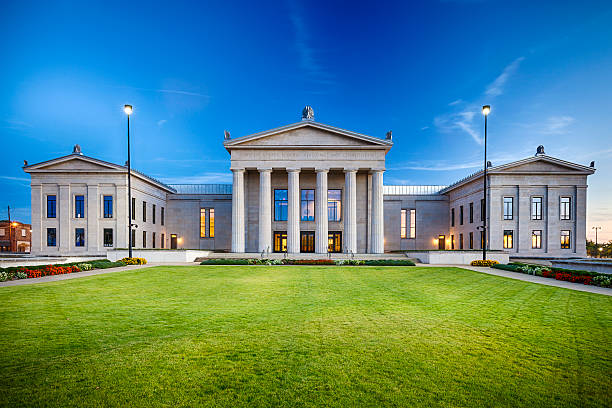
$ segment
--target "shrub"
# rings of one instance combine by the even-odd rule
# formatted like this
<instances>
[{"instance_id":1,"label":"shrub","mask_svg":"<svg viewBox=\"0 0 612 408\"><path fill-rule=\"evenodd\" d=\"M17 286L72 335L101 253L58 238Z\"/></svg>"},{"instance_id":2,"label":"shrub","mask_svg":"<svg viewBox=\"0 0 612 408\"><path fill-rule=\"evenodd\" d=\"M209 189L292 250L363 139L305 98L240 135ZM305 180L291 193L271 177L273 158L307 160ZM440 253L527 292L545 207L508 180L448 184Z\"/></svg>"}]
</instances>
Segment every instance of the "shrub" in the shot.
<instances>
[{"instance_id":1,"label":"shrub","mask_svg":"<svg viewBox=\"0 0 612 408\"><path fill-rule=\"evenodd\" d=\"M87 263L80 263L76 265L81 271L88 271L93 269L93 267L91 264Z\"/></svg>"},{"instance_id":2,"label":"shrub","mask_svg":"<svg viewBox=\"0 0 612 408\"><path fill-rule=\"evenodd\" d=\"M491 266L499 264L499 262L494 260L475 260L470 263L471 266L492 267Z\"/></svg>"},{"instance_id":3,"label":"shrub","mask_svg":"<svg viewBox=\"0 0 612 408\"><path fill-rule=\"evenodd\" d=\"M245 265L249 264L249 260L245 259L206 259L199 264L202 265Z\"/></svg>"},{"instance_id":4,"label":"shrub","mask_svg":"<svg viewBox=\"0 0 612 408\"><path fill-rule=\"evenodd\" d=\"M609 276L600 275L593 278L593 283L598 286L605 287L612 287L612 276L608 275Z\"/></svg>"},{"instance_id":5,"label":"shrub","mask_svg":"<svg viewBox=\"0 0 612 408\"><path fill-rule=\"evenodd\" d=\"M19 279L25 279L27 278L27 274L23 272L16 272L15 275L16 278Z\"/></svg>"},{"instance_id":6,"label":"shrub","mask_svg":"<svg viewBox=\"0 0 612 408\"><path fill-rule=\"evenodd\" d=\"M520 272L519 269L520 265L510 264L495 264L491 266L492 268L510 271L515 272Z\"/></svg>"},{"instance_id":7,"label":"shrub","mask_svg":"<svg viewBox=\"0 0 612 408\"><path fill-rule=\"evenodd\" d=\"M9 279L9 274L7 272L1 271L0 272L0 282L3 282Z\"/></svg>"},{"instance_id":8,"label":"shrub","mask_svg":"<svg viewBox=\"0 0 612 408\"><path fill-rule=\"evenodd\" d=\"M120 262L124 263L126 265L143 265L147 263L146 259L144 258L139 258L135 257L129 258L130 257L125 257L120 260Z\"/></svg>"},{"instance_id":9,"label":"shrub","mask_svg":"<svg viewBox=\"0 0 612 408\"><path fill-rule=\"evenodd\" d=\"M392 260L379 259L381 260L368 260L364 261L363 265L368 266L415 266L415 263L412 261L407 259L405 260L396 260L390 259Z\"/></svg>"},{"instance_id":10,"label":"shrub","mask_svg":"<svg viewBox=\"0 0 612 408\"><path fill-rule=\"evenodd\" d=\"M283 260L283 264L290 265L335 265L334 261L330 259L317 259L319 260L312 259L294 260L286 259L288 260Z\"/></svg>"},{"instance_id":11,"label":"shrub","mask_svg":"<svg viewBox=\"0 0 612 408\"><path fill-rule=\"evenodd\" d=\"M338 265L343 266L348 265L353 266L364 265L365 261L363 260L346 259L344 260L339 260L335 261L335 264Z\"/></svg>"}]
</instances>

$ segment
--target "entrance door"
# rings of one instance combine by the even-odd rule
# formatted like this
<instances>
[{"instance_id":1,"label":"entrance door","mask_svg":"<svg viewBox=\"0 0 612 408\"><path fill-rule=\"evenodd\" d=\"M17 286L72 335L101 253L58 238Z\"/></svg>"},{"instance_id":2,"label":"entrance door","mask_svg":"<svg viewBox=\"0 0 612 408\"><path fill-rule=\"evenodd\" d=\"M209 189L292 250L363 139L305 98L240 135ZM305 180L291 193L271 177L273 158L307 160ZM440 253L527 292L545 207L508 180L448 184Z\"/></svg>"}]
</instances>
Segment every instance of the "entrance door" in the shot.
<instances>
[{"instance_id":1,"label":"entrance door","mask_svg":"<svg viewBox=\"0 0 612 408\"><path fill-rule=\"evenodd\" d=\"M284 231L277 231L279 232L274 232L274 252L287 252L287 233Z\"/></svg>"},{"instance_id":2,"label":"entrance door","mask_svg":"<svg viewBox=\"0 0 612 408\"><path fill-rule=\"evenodd\" d=\"M313 253L314 251L314 243L315 235L314 231L305 231L301 232L301 242L300 251L303 253Z\"/></svg>"},{"instance_id":3,"label":"entrance door","mask_svg":"<svg viewBox=\"0 0 612 408\"><path fill-rule=\"evenodd\" d=\"M341 239L342 233L340 232L329 232L328 235L328 252L333 253L340 253L342 249L342 244Z\"/></svg>"},{"instance_id":4,"label":"entrance door","mask_svg":"<svg viewBox=\"0 0 612 408\"><path fill-rule=\"evenodd\" d=\"M177 235L175 234L171 234L171 241L170 245L171 249L177 249Z\"/></svg>"},{"instance_id":5,"label":"entrance door","mask_svg":"<svg viewBox=\"0 0 612 408\"><path fill-rule=\"evenodd\" d=\"M439 235L438 242L438 249L441 250L445 250L445 235Z\"/></svg>"}]
</instances>

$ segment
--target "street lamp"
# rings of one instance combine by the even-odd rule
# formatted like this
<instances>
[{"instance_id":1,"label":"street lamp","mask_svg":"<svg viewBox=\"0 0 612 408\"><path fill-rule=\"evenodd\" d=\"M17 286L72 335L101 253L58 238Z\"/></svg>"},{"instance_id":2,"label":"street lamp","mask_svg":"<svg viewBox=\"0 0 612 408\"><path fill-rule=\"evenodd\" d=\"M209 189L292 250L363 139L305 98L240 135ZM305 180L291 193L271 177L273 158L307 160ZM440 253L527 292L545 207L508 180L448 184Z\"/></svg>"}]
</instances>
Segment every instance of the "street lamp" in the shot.
<instances>
[{"instance_id":1,"label":"street lamp","mask_svg":"<svg viewBox=\"0 0 612 408\"><path fill-rule=\"evenodd\" d=\"M483 238L483 260L486 260L487 234L487 118L491 110L490 105L484 105L482 108L482 113L484 116L484 176L483 201L484 203L482 211L483 211L483 232L482 230Z\"/></svg>"},{"instance_id":2,"label":"street lamp","mask_svg":"<svg viewBox=\"0 0 612 408\"><path fill-rule=\"evenodd\" d=\"M595 226L591 228L595 230L596 239L595 243L597 247L598 241L598 230L600 230L603 228L600 226Z\"/></svg>"},{"instance_id":3,"label":"street lamp","mask_svg":"<svg viewBox=\"0 0 612 408\"><path fill-rule=\"evenodd\" d=\"M132 258L132 226L131 222L132 218L132 210L131 187L131 172L130 149L130 132L129 134L130 126L130 116L133 111L132 105L126 104L124 107L124 111L127 116L127 158L128 180L128 244L129 258Z\"/></svg>"}]
</instances>

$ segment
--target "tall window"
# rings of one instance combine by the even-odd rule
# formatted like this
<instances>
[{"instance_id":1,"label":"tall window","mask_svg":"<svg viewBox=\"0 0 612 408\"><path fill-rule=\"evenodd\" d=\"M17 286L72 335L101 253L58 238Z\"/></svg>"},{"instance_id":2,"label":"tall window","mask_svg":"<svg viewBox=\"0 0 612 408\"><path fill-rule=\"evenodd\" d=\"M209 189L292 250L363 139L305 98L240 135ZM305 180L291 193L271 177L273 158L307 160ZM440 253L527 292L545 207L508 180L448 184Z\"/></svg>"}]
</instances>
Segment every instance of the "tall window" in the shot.
<instances>
[{"instance_id":1,"label":"tall window","mask_svg":"<svg viewBox=\"0 0 612 408\"><path fill-rule=\"evenodd\" d=\"M134 229L132 229L131 234L131 246L134 247L135 247L135 236L136 230Z\"/></svg>"},{"instance_id":2,"label":"tall window","mask_svg":"<svg viewBox=\"0 0 612 408\"><path fill-rule=\"evenodd\" d=\"M164 207L161 207L161 224L162 226L165 225L165 211Z\"/></svg>"},{"instance_id":3,"label":"tall window","mask_svg":"<svg viewBox=\"0 0 612 408\"><path fill-rule=\"evenodd\" d=\"M205 238L206 236L206 210L205 208L201 208L200 211L200 236L201 238Z\"/></svg>"},{"instance_id":4,"label":"tall window","mask_svg":"<svg viewBox=\"0 0 612 408\"><path fill-rule=\"evenodd\" d=\"M165 248L165 234L163 233L162 232L161 237L160 247L163 249Z\"/></svg>"},{"instance_id":5,"label":"tall window","mask_svg":"<svg viewBox=\"0 0 612 408\"><path fill-rule=\"evenodd\" d=\"M473 232L469 232L469 249L473 249L474 239L473 241L474 236L473 238Z\"/></svg>"},{"instance_id":6,"label":"tall window","mask_svg":"<svg viewBox=\"0 0 612 408\"><path fill-rule=\"evenodd\" d=\"M561 197L560 206L560 219L563 220L570 220L571 218L571 197Z\"/></svg>"},{"instance_id":7,"label":"tall window","mask_svg":"<svg viewBox=\"0 0 612 408\"><path fill-rule=\"evenodd\" d=\"M113 197L111 196L104 196L103 198L104 218L112 218L113 216Z\"/></svg>"},{"instance_id":8,"label":"tall window","mask_svg":"<svg viewBox=\"0 0 612 408\"><path fill-rule=\"evenodd\" d=\"M315 190L301 190L301 221L314 221L315 216L314 215L315 201L314 203Z\"/></svg>"},{"instance_id":9,"label":"tall window","mask_svg":"<svg viewBox=\"0 0 612 408\"><path fill-rule=\"evenodd\" d=\"M416 236L416 211L415 209L411 209L410 212L410 238L415 238Z\"/></svg>"},{"instance_id":10,"label":"tall window","mask_svg":"<svg viewBox=\"0 0 612 408\"><path fill-rule=\"evenodd\" d=\"M454 250L455 248L455 237L453 233L451 236L451 250Z\"/></svg>"},{"instance_id":11,"label":"tall window","mask_svg":"<svg viewBox=\"0 0 612 408\"><path fill-rule=\"evenodd\" d=\"M400 222L400 237L403 238L407 238L407 210L405 209L401 209Z\"/></svg>"},{"instance_id":12,"label":"tall window","mask_svg":"<svg viewBox=\"0 0 612 408\"><path fill-rule=\"evenodd\" d=\"M570 249L571 247L571 232L568 230L562 230L561 233L561 249Z\"/></svg>"},{"instance_id":13,"label":"tall window","mask_svg":"<svg viewBox=\"0 0 612 408\"><path fill-rule=\"evenodd\" d=\"M47 228L47 246L51 247L55 247L56 245L56 228Z\"/></svg>"},{"instance_id":14,"label":"tall window","mask_svg":"<svg viewBox=\"0 0 612 408\"><path fill-rule=\"evenodd\" d=\"M463 240L463 234L462 232L459 236L459 249L462 250L464 249Z\"/></svg>"},{"instance_id":15,"label":"tall window","mask_svg":"<svg viewBox=\"0 0 612 408\"><path fill-rule=\"evenodd\" d=\"M82 195L76 195L75 198L75 218L84 218L85 213L84 206L84 196Z\"/></svg>"},{"instance_id":16,"label":"tall window","mask_svg":"<svg viewBox=\"0 0 612 408\"><path fill-rule=\"evenodd\" d=\"M460 214L459 219L460 225L463 225L464 217L464 207L462 206L460 206Z\"/></svg>"},{"instance_id":17,"label":"tall window","mask_svg":"<svg viewBox=\"0 0 612 408\"><path fill-rule=\"evenodd\" d=\"M541 239L542 231L540 230L533 230L532 233L532 249L541 249Z\"/></svg>"},{"instance_id":18,"label":"tall window","mask_svg":"<svg viewBox=\"0 0 612 408\"><path fill-rule=\"evenodd\" d=\"M146 202L144 201L143 200L142 211L142 218L143 222L146 222L147 220L146 206Z\"/></svg>"},{"instance_id":19,"label":"tall window","mask_svg":"<svg viewBox=\"0 0 612 408\"><path fill-rule=\"evenodd\" d=\"M532 220L541 220L542 218L542 197L532 197L531 202L531 216Z\"/></svg>"},{"instance_id":20,"label":"tall window","mask_svg":"<svg viewBox=\"0 0 612 408\"><path fill-rule=\"evenodd\" d=\"M142 234L142 248L146 248L147 247L146 240L146 231L143 231Z\"/></svg>"},{"instance_id":21,"label":"tall window","mask_svg":"<svg viewBox=\"0 0 612 408\"><path fill-rule=\"evenodd\" d=\"M503 200L503 219L506 220L512 220L513 218L513 197L504 197Z\"/></svg>"},{"instance_id":22,"label":"tall window","mask_svg":"<svg viewBox=\"0 0 612 408\"><path fill-rule=\"evenodd\" d=\"M469 222L472 223L474 222L474 207L472 201L469 205Z\"/></svg>"},{"instance_id":23,"label":"tall window","mask_svg":"<svg viewBox=\"0 0 612 408\"><path fill-rule=\"evenodd\" d=\"M210 238L214 238L215 234L215 211L212 207L210 210L209 208L209 236Z\"/></svg>"},{"instance_id":24,"label":"tall window","mask_svg":"<svg viewBox=\"0 0 612 408\"><path fill-rule=\"evenodd\" d=\"M341 214L342 210L341 205L341 200L342 190L336 189L328 190L328 221L341 221Z\"/></svg>"},{"instance_id":25,"label":"tall window","mask_svg":"<svg viewBox=\"0 0 612 408\"><path fill-rule=\"evenodd\" d=\"M132 219L135 220L136 218L136 198L132 197L132 207L131 211Z\"/></svg>"},{"instance_id":26,"label":"tall window","mask_svg":"<svg viewBox=\"0 0 612 408\"><path fill-rule=\"evenodd\" d=\"M85 241L85 232L84 228L76 228L75 231L75 246L80 247L84 247Z\"/></svg>"},{"instance_id":27,"label":"tall window","mask_svg":"<svg viewBox=\"0 0 612 408\"><path fill-rule=\"evenodd\" d=\"M200 238L214 238L214 209L200 208Z\"/></svg>"},{"instance_id":28,"label":"tall window","mask_svg":"<svg viewBox=\"0 0 612 408\"><path fill-rule=\"evenodd\" d=\"M504 230L503 244L503 248L505 249L509 249L513 248L513 230Z\"/></svg>"},{"instance_id":29,"label":"tall window","mask_svg":"<svg viewBox=\"0 0 612 408\"><path fill-rule=\"evenodd\" d=\"M288 217L288 190L284 189L274 189L274 221L287 221Z\"/></svg>"},{"instance_id":30,"label":"tall window","mask_svg":"<svg viewBox=\"0 0 612 408\"><path fill-rule=\"evenodd\" d=\"M54 195L48 195L47 198L47 218L56 218L56 196Z\"/></svg>"},{"instance_id":31,"label":"tall window","mask_svg":"<svg viewBox=\"0 0 612 408\"><path fill-rule=\"evenodd\" d=\"M451 210L451 227L454 227L455 225L455 210L453 207Z\"/></svg>"},{"instance_id":32,"label":"tall window","mask_svg":"<svg viewBox=\"0 0 612 408\"><path fill-rule=\"evenodd\" d=\"M109 229L105 228L103 231L103 243L104 247L112 247L113 245L113 229Z\"/></svg>"},{"instance_id":33,"label":"tall window","mask_svg":"<svg viewBox=\"0 0 612 408\"><path fill-rule=\"evenodd\" d=\"M156 233L154 232L152 232L152 248L156 248Z\"/></svg>"},{"instance_id":34,"label":"tall window","mask_svg":"<svg viewBox=\"0 0 612 408\"><path fill-rule=\"evenodd\" d=\"M481 204L480 207L481 221L484 221L485 219L485 211L486 213L485 205L485 201L486 200L482 199L480 201Z\"/></svg>"},{"instance_id":35,"label":"tall window","mask_svg":"<svg viewBox=\"0 0 612 408\"><path fill-rule=\"evenodd\" d=\"M154 203L152 206L152 223L155 224L156 222L156 206Z\"/></svg>"}]
</instances>

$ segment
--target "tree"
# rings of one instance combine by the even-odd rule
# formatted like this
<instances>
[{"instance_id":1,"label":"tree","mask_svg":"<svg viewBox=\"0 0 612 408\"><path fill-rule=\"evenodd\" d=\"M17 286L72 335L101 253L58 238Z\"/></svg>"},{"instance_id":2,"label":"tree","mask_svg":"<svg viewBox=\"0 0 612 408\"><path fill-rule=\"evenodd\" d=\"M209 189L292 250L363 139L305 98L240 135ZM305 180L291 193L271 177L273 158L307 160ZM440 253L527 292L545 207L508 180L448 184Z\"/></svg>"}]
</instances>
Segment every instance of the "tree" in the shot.
<instances>
[{"instance_id":1,"label":"tree","mask_svg":"<svg viewBox=\"0 0 612 408\"><path fill-rule=\"evenodd\" d=\"M602 243L597 245L591 240L587 240L586 244L587 252L588 256L593 257L612 258L612 240L606 243ZM601 251L598 249L601 248Z\"/></svg>"}]
</instances>

